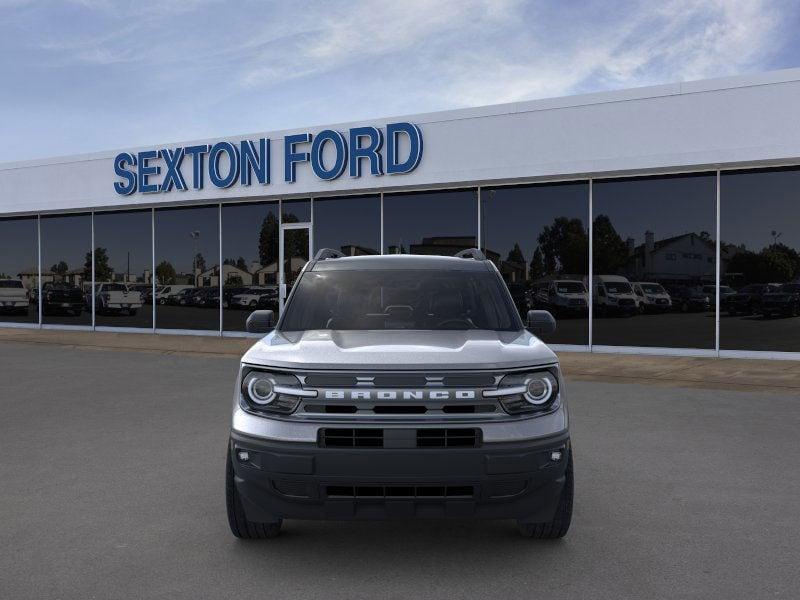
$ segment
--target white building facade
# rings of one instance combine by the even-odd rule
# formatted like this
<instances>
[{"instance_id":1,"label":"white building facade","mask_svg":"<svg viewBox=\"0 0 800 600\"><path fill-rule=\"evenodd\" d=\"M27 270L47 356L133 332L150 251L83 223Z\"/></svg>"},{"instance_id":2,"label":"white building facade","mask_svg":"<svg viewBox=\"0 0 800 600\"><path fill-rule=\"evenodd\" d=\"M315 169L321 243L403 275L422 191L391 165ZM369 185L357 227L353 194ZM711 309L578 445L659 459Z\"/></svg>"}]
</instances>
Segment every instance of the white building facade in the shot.
<instances>
[{"instance_id":1,"label":"white building facade","mask_svg":"<svg viewBox=\"0 0 800 600\"><path fill-rule=\"evenodd\" d=\"M259 307L279 310L302 264L320 248L332 247L350 254L405 252L449 255L469 246L479 246L505 277L519 310L546 308L555 311L560 329L548 340L558 348L591 351L800 358L800 317L794 305L794 282L800 282L800 118L800 68L778 72L285 131L261 133L0 165L0 326L243 335L246 312L233 298L246 294ZM543 280L576 281L588 291L599 274L654 280L677 297L698 297L685 310L625 315L595 314L593 293L564 292L566 299L532 293ZM134 314L97 315L91 293L79 312L70 296L90 282L124 282L147 303ZM698 291L709 285L730 287L752 300L739 315L729 306L730 291L703 299ZM765 319L759 311L765 291L781 292L786 315ZM22 281L28 305L4 300L3 289L16 287ZM176 297L157 293L164 286L200 288Z\"/></svg>"}]
</instances>

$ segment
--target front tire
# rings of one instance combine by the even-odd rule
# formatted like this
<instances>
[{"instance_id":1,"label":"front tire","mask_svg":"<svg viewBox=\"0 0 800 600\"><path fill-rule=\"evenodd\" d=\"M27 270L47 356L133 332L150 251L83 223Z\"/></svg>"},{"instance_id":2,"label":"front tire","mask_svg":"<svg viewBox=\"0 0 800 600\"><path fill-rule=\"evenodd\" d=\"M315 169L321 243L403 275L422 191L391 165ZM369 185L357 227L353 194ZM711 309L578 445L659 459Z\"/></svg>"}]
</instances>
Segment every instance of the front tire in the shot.
<instances>
[{"instance_id":1,"label":"front tire","mask_svg":"<svg viewBox=\"0 0 800 600\"><path fill-rule=\"evenodd\" d=\"M282 523L281 518L273 523L260 523L249 521L246 517L235 483L230 449L228 449L226 464L226 494L227 514L230 528L233 535L241 539L269 539L277 537L280 531Z\"/></svg>"},{"instance_id":2,"label":"front tire","mask_svg":"<svg viewBox=\"0 0 800 600\"><path fill-rule=\"evenodd\" d=\"M551 521L543 523L518 523L518 529L522 536L533 539L556 539L564 537L568 531L571 523L574 492L574 484L572 450L570 449L565 477L565 481L554 517Z\"/></svg>"}]
</instances>

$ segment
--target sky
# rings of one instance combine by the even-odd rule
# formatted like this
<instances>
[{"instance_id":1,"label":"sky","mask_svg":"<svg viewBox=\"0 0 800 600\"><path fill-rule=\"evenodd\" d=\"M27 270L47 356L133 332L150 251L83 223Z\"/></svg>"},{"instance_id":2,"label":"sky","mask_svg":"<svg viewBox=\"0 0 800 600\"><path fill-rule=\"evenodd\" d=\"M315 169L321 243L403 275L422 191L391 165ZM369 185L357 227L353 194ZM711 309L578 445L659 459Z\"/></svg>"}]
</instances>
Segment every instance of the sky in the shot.
<instances>
[{"instance_id":1,"label":"sky","mask_svg":"<svg viewBox=\"0 0 800 600\"><path fill-rule=\"evenodd\" d=\"M319 2L182 0L167 3L148 0L64 0L58 1L0 0L0 133L0 162L132 147L384 117L739 74L800 66L800 3L793 0L526 1L504 0L357 0Z\"/></svg>"}]
</instances>

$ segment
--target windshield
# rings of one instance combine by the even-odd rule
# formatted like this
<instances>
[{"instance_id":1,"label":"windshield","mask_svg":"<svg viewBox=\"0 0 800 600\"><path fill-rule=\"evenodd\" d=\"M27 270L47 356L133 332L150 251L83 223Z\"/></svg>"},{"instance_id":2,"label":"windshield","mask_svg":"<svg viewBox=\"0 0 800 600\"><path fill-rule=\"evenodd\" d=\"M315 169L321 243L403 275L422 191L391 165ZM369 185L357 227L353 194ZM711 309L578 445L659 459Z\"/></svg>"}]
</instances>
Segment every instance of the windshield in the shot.
<instances>
[{"instance_id":1,"label":"windshield","mask_svg":"<svg viewBox=\"0 0 800 600\"><path fill-rule=\"evenodd\" d=\"M631 287L629 283L619 282L609 282L605 284L607 292L611 294L631 294Z\"/></svg>"},{"instance_id":2,"label":"windshield","mask_svg":"<svg viewBox=\"0 0 800 600\"><path fill-rule=\"evenodd\" d=\"M0 288L23 288L22 282L18 280L0 280Z\"/></svg>"},{"instance_id":3,"label":"windshield","mask_svg":"<svg viewBox=\"0 0 800 600\"><path fill-rule=\"evenodd\" d=\"M664 294L665 292L664 288L658 284L641 284L641 287L644 292L650 294Z\"/></svg>"},{"instance_id":4,"label":"windshield","mask_svg":"<svg viewBox=\"0 0 800 600\"><path fill-rule=\"evenodd\" d=\"M582 282L574 281L564 281L556 283L557 292L561 294L578 294L583 293L586 291L584 286Z\"/></svg>"},{"instance_id":5,"label":"windshield","mask_svg":"<svg viewBox=\"0 0 800 600\"><path fill-rule=\"evenodd\" d=\"M347 271L307 272L301 277L286 308L280 329L284 331L330 330L471 330L518 331L522 326L501 282L495 274L487 271L392 270Z\"/></svg>"}]
</instances>

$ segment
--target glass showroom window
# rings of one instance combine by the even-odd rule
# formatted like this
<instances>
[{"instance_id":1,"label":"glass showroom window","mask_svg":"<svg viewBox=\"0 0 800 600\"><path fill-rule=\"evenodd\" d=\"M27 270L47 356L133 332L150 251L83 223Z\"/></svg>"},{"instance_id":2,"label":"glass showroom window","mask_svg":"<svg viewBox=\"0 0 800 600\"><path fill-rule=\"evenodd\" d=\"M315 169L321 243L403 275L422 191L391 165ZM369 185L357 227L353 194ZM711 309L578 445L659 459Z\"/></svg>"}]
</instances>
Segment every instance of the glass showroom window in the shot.
<instances>
[{"instance_id":1,"label":"glass showroom window","mask_svg":"<svg viewBox=\"0 0 800 600\"><path fill-rule=\"evenodd\" d=\"M92 256L91 248L92 218L90 214L41 217L42 287L42 323L49 324L92 326L91 306Z\"/></svg>"},{"instance_id":2,"label":"glass showroom window","mask_svg":"<svg viewBox=\"0 0 800 600\"><path fill-rule=\"evenodd\" d=\"M95 301L95 325L99 327L113 327L152 328L152 211L145 211L94 213L95 269L94 297Z\"/></svg>"},{"instance_id":3,"label":"glass showroom window","mask_svg":"<svg viewBox=\"0 0 800 600\"><path fill-rule=\"evenodd\" d=\"M404 254L451 255L468 248L477 247L477 190L458 190L384 195L384 254Z\"/></svg>"},{"instance_id":4,"label":"glass showroom window","mask_svg":"<svg viewBox=\"0 0 800 600\"><path fill-rule=\"evenodd\" d=\"M556 332L544 338L550 343L588 345L588 295L589 235L589 188L586 182L491 188L481 188L481 246L485 255L496 264L508 286L523 321L530 309L546 309L553 313L559 322Z\"/></svg>"},{"instance_id":5,"label":"glass showroom window","mask_svg":"<svg viewBox=\"0 0 800 600\"><path fill-rule=\"evenodd\" d=\"M380 196L355 196L355 197L314 199L314 226L313 237L316 250L323 248L330 248L341 251L348 256L380 254Z\"/></svg>"},{"instance_id":6,"label":"glass showroom window","mask_svg":"<svg viewBox=\"0 0 800 600\"><path fill-rule=\"evenodd\" d=\"M269 309L278 314L278 270L279 226L277 202L222 205L223 301L223 330L228 331L246 331L246 320L252 310Z\"/></svg>"},{"instance_id":7,"label":"glass showroom window","mask_svg":"<svg viewBox=\"0 0 800 600\"><path fill-rule=\"evenodd\" d=\"M156 327L160 329L219 330L219 207L211 206L170 209L156 209L155 214L155 275L159 289L156 294Z\"/></svg>"},{"instance_id":8,"label":"glass showroom window","mask_svg":"<svg viewBox=\"0 0 800 600\"><path fill-rule=\"evenodd\" d=\"M741 172L726 172L721 174L721 276L720 349L800 352L800 242L800 168Z\"/></svg>"},{"instance_id":9,"label":"glass showroom window","mask_svg":"<svg viewBox=\"0 0 800 600\"><path fill-rule=\"evenodd\" d=\"M595 181L593 185L593 300L595 316L593 323L593 344L608 345L715 349L715 321L716 241L716 174L698 174L692 175Z\"/></svg>"},{"instance_id":10,"label":"glass showroom window","mask_svg":"<svg viewBox=\"0 0 800 600\"><path fill-rule=\"evenodd\" d=\"M282 201L282 219L283 223L297 223L299 222L306 223L311 221L311 203L309 199L301 199L299 200L286 200Z\"/></svg>"},{"instance_id":11,"label":"glass showroom window","mask_svg":"<svg viewBox=\"0 0 800 600\"><path fill-rule=\"evenodd\" d=\"M38 258L38 226L36 217L0 219L0 322L31 323L38 323Z\"/></svg>"}]
</instances>

